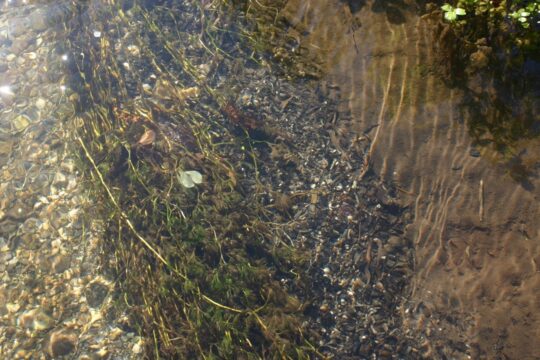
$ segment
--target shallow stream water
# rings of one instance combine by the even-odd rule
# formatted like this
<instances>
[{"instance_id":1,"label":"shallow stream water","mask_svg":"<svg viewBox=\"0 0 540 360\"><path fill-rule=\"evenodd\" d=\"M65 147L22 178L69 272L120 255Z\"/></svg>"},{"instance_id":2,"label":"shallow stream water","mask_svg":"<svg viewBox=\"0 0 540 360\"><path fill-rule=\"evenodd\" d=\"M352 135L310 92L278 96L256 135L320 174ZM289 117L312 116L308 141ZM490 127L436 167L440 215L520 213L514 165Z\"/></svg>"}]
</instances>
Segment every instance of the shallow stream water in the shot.
<instances>
[{"instance_id":1,"label":"shallow stream water","mask_svg":"<svg viewBox=\"0 0 540 360\"><path fill-rule=\"evenodd\" d=\"M404 218L395 222L406 226L402 238L413 249L414 265L400 298L387 301L399 304L394 315L402 335L415 341L418 348L409 358L540 359L540 198L540 138L517 139L508 156L480 143L470 130L475 112L468 108L469 92L449 85L440 77L434 22L422 16L413 1L391 1L289 0L280 12L289 27L285 30L309 59L317 59L320 78L282 87L282 109L286 108L296 89L317 95L304 95L306 104L314 104L319 92L338 109L332 119L326 105L320 107L321 131L329 132L334 150L353 165L351 183L374 187L373 178L396 189L398 205L404 210L388 216ZM152 82L152 91L126 86L127 91L149 92L162 105L170 100L170 86L151 77L148 69L159 69L175 78L176 67L161 69L156 63L146 64L139 54L154 45L145 43L149 38L132 38L133 34L145 34L137 27L115 43L106 43L105 31L117 32L106 20L99 24L100 0L86 4L89 15L79 14L79 23L93 29L61 28L63 23L72 25L76 6L70 2L5 1L0 14L0 193L0 242L4 274L0 289L0 355L10 358L56 357L76 353L81 359L91 353L116 358L139 358L142 345L133 325L122 327L126 314L109 314L106 321L96 314L112 299L114 279L106 279L90 258L101 255L91 240L105 235L92 220L96 209L85 193L86 183L75 170L69 150L77 146L60 126L97 98L80 99L76 88L87 91L74 74L74 63L94 66L83 70L86 84L107 82L99 76L100 66L120 54L118 72L125 74L126 84ZM253 88L239 80L235 94L249 107L268 84L254 76ZM64 52L69 41L80 42L88 41L88 54ZM63 291L70 296L61 307L45 300ZM198 64L201 73L220 72L213 64ZM221 74L217 89L237 75L233 72ZM113 98L124 88L111 82L108 93ZM364 358L369 355L352 351L346 358ZM287 76L268 74L276 84ZM528 95L538 109L538 93ZM332 346L339 350L340 338L332 337ZM68 290L49 290L70 282ZM203 1L203 9L211 9L210 2ZM97 49L95 58L83 58ZM282 159L274 153L273 147L271 160ZM168 1L159 6L167 10Z\"/></svg>"},{"instance_id":2,"label":"shallow stream water","mask_svg":"<svg viewBox=\"0 0 540 360\"><path fill-rule=\"evenodd\" d=\"M410 330L424 332L430 341L430 356L442 356L436 349L461 342L470 347L472 357L532 359L540 357L540 328L538 290L540 285L539 262L540 250L539 201L540 139L521 139L515 146L515 160L524 164L528 173L525 179L516 179L515 172L492 148L478 145L469 129L472 119L467 110L463 91L448 87L437 73L436 39L433 24L417 15L415 4L398 1L379 1L363 6L358 2L320 1L290 1L287 15L291 23L307 30L309 34L301 39L304 45L321 56L325 67L328 92L341 101L343 147L351 146L356 138L370 137L370 161L374 172L401 188L401 200L414 214L413 221L408 225L407 234L415 249L415 272L410 288L410 299L417 311L405 315ZM538 99L531 88L529 95ZM444 350L451 357L452 351Z\"/></svg>"}]
</instances>

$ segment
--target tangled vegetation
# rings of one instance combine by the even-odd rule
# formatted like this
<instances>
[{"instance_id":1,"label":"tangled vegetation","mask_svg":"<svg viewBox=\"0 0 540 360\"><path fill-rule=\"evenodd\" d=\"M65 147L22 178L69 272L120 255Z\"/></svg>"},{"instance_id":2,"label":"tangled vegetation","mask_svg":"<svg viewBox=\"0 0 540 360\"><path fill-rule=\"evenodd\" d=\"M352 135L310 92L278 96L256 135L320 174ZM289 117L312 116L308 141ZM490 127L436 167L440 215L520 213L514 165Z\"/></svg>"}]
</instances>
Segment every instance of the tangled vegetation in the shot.
<instances>
[{"instance_id":1,"label":"tangled vegetation","mask_svg":"<svg viewBox=\"0 0 540 360\"><path fill-rule=\"evenodd\" d=\"M238 19L230 16L234 11L227 2L185 1L181 2L106 1L79 4L67 50L71 55L72 87L79 94L76 98L80 114L73 124L76 143L80 145L82 167L95 187L95 195L102 203L107 223L107 241L101 245L109 260L105 265L118 277L123 294L119 306L128 307L146 340L147 352L152 358L201 358L208 359L305 358L319 356L304 326L305 299L301 299L306 279L295 271L304 261L302 255L285 242L273 210L262 199L267 190L259 181L259 161L246 134L252 120L237 109L226 84L220 76L220 67L236 58L257 62L242 45L247 40L257 43ZM276 8L258 8L258 27L263 25ZM281 283L285 280L292 285L294 292ZM93 29L95 23L103 28Z\"/></svg>"},{"instance_id":2,"label":"tangled vegetation","mask_svg":"<svg viewBox=\"0 0 540 360\"><path fill-rule=\"evenodd\" d=\"M469 50L479 42L494 48L494 52L503 54L504 58L497 57L497 61L512 61L514 65L521 63L525 57L539 58L540 50L540 0L519 0L515 1L507 0L459 0L452 3L445 3L441 8L445 20L451 24L453 30L462 43L461 49ZM470 55L470 50L464 53Z\"/></svg>"}]
</instances>

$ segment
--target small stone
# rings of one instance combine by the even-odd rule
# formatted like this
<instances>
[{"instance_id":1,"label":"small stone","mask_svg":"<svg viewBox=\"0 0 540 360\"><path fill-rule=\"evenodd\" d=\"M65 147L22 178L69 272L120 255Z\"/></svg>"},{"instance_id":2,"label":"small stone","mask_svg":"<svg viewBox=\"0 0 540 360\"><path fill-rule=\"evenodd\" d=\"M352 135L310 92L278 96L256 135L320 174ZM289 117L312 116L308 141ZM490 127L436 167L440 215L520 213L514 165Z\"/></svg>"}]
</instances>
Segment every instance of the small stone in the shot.
<instances>
[{"instance_id":1,"label":"small stone","mask_svg":"<svg viewBox=\"0 0 540 360\"><path fill-rule=\"evenodd\" d=\"M61 356L64 356L72 352L75 348L77 339L75 334L71 333L61 330L52 333L50 337L48 349L47 349L50 356L54 358Z\"/></svg>"},{"instance_id":2,"label":"small stone","mask_svg":"<svg viewBox=\"0 0 540 360\"><path fill-rule=\"evenodd\" d=\"M29 120L26 116L20 115L19 115L12 120L12 124L15 131L21 131L25 129L30 125L30 121Z\"/></svg>"},{"instance_id":3,"label":"small stone","mask_svg":"<svg viewBox=\"0 0 540 360\"><path fill-rule=\"evenodd\" d=\"M34 309L26 312L19 317L19 326L37 331L44 330L51 328L54 324L54 320L48 315L40 309Z\"/></svg>"},{"instance_id":4,"label":"small stone","mask_svg":"<svg viewBox=\"0 0 540 360\"><path fill-rule=\"evenodd\" d=\"M99 282L94 282L86 289L85 293L89 307L96 308L100 306L106 297L108 293L109 289L106 285Z\"/></svg>"},{"instance_id":5,"label":"small stone","mask_svg":"<svg viewBox=\"0 0 540 360\"><path fill-rule=\"evenodd\" d=\"M23 349L19 349L15 354L15 358L18 359L25 359L29 357L29 354L27 350Z\"/></svg>"},{"instance_id":6,"label":"small stone","mask_svg":"<svg viewBox=\"0 0 540 360\"><path fill-rule=\"evenodd\" d=\"M69 100L74 103L77 103L79 100L79 95L76 93L74 93L69 96Z\"/></svg>"},{"instance_id":7,"label":"small stone","mask_svg":"<svg viewBox=\"0 0 540 360\"><path fill-rule=\"evenodd\" d=\"M14 54L18 55L22 53L23 51L27 49L30 44L30 39L26 37L20 37L13 41L13 42L10 49L13 53Z\"/></svg>"},{"instance_id":8,"label":"small stone","mask_svg":"<svg viewBox=\"0 0 540 360\"><path fill-rule=\"evenodd\" d=\"M7 62L11 62L15 60L18 57L14 54L12 53L6 56L6 60Z\"/></svg>"},{"instance_id":9,"label":"small stone","mask_svg":"<svg viewBox=\"0 0 540 360\"><path fill-rule=\"evenodd\" d=\"M135 56L141 55L140 54L140 50L138 46L134 45L130 45L126 47L130 55Z\"/></svg>"},{"instance_id":10,"label":"small stone","mask_svg":"<svg viewBox=\"0 0 540 360\"><path fill-rule=\"evenodd\" d=\"M9 25L9 33L11 37L16 38L22 35L28 31L29 27L29 22L27 18L21 17L17 17L19 18L14 18L10 19L8 23Z\"/></svg>"},{"instance_id":11,"label":"small stone","mask_svg":"<svg viewBox=\"0 0 540 360\"><path fill-rule=\"evenodd\" d=\"M96 352L98 359L103 359L107 358L109 354L109 350L106 348L102 348Z\"/></svg>"},{"instance_id":12,"label":"small stone","mask_svg":"<svg viewBox=\"0 0 540 360\"><path fill-rule=\"evenodd\" d=\"M45 100L46 99L41 98L37 99L36 103L36 107L41 110L45 108L47 104L47 101Z\"/></svg>"},{"instance_id":13,"label":"small stone","mask_svg":"<svg viewBox=\"0 0 540 360\"><path fill-rule=\"evenodd\" d=\"M112 329L109 334L109 338L114 341L115 340L119 338L124 332L123 330L117 327L113 329Z\"/></svg>"},{"instance_id":14,"label":"small stone","mask_svg":"<svg viewBox=\"0 0 540 360\"><path fill-rule=\"evenodd\" d=\"M143 350L143 346L142 339L139 338L139 341L133 345L132 350L132 351L134 354L138 354L142 353Z\"/></svg>"},{"instance_id":15,"label":"small stone","mask_svg":"<svg viewBox=\"0 0 540 360\"><path fill-rule=\"evenodd\" d=\"M7 71L8 70L8 66L7 63L3 62L0 62L0 73L3 73Z\"/></svg>"},{"instance_id":16,"label":"small stone","mask_svg":"<svg viewBox=\"0 0 540 360\"><path fill-rule=\"evenodd\" d=\"M59 172L58 171L55 175L53 182L53 184L61 186L65 185L67 182L67 178L63 173Z\"/></svg>"},{"instance_id":17,"label":"small stone","mask_svg":"<svg viewBox=\"0 0 540 360\"><path fill-rule=\"evenodd\" d=\"M71 261L71 257L67 255L59 255L54 258L54 259L52 263L52 268L55 273L61 273L65 271L70 267Z\"/></svg>"},{"instance_id":18,"label":"small stone","mask_svg":"<svg viewBox=\"0 0 540 360\"><path fill-rule=\"evenodd\" d=\"M11 313L17 312L20 308L20 304L14 303L10 303L6 304L6 309Z\"/></svg>"},{"instance_id":19,"label":"small stone","mask_svg":"<svg viewBox=\"0 0 540 360\"><path fill-rule=\"evenodd\" d=\"M29 22L31 26L34 31L39 32L46 30L49 26L47 18L48 18L46 11L42 9L37 9L37 10L31 13L29 17Z\"/></svg>"}]
</instances>

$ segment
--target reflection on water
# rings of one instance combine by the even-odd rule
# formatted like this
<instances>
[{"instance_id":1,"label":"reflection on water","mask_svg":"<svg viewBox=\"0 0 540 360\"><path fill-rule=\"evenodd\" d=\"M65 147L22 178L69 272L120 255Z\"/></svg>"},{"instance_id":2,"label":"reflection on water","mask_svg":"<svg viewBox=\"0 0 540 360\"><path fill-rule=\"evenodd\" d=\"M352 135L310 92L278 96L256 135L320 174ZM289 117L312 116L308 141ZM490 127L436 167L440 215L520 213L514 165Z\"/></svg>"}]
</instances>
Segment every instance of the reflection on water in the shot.
<instances>
[{"instance_id":1,"label":"reflection on water","mask_svg":"<svg viewBox=\"0 0 540 360\"><path fill-rule=\"evenodd\" d=\"M467 107L466 95L460 90L447 88L436 75L433 31L429 22L418 18L414 5L401 1L364 3L350 2L311 2L289 1L285 15L309 30L301 46L325 50L327 75L325 79L329 93L342 101L342 112L349 120L338 125L352 130L342 139L352 145L355 136L370 137L370 164L375 173L395 183L401 190L402 203L409 206L415 217L407 232L416 249L416 270L409 299L418 311L406 315L411 331L421 331L430 340L424 344L427 356L454 356L532 358L540 356L537 340L539 335L538 304L540 237L538 221L540 142L533 127L538 125L537 95L525 92L524 97L511 103L512 114L502 114L494 108L496 104L475 104L476 108ZM484 147L478 136L480 127L484 137L493 137L492 142L504 141L507 156L500 152L501 147ZM503 122L501 115L523 118ZM532 109L526 110L527 102L533 100ZM351 30L351 24L360 24L356 30ZM511 127L501 133L506 123Z\"/></svg>"}]
</instances>

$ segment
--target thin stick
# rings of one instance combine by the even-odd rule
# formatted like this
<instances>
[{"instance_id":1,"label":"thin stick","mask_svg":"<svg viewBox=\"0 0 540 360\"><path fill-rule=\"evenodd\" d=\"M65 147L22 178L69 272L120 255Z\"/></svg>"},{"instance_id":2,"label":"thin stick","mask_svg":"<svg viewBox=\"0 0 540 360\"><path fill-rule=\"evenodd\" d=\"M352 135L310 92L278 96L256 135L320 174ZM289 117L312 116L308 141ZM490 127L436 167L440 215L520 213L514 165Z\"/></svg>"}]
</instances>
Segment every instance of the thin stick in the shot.
<instances>
[{"instance_id":1,"label":"thin stick","mask_svg":"<svg viewBox=\"0 0 540 360\"><path fill-rule=\"evenodd\" d=\"M482 179L480 180L479 195L479 213L480 221L483 221L484 217L484 184Z\"/></svg>"}]
</instances>

